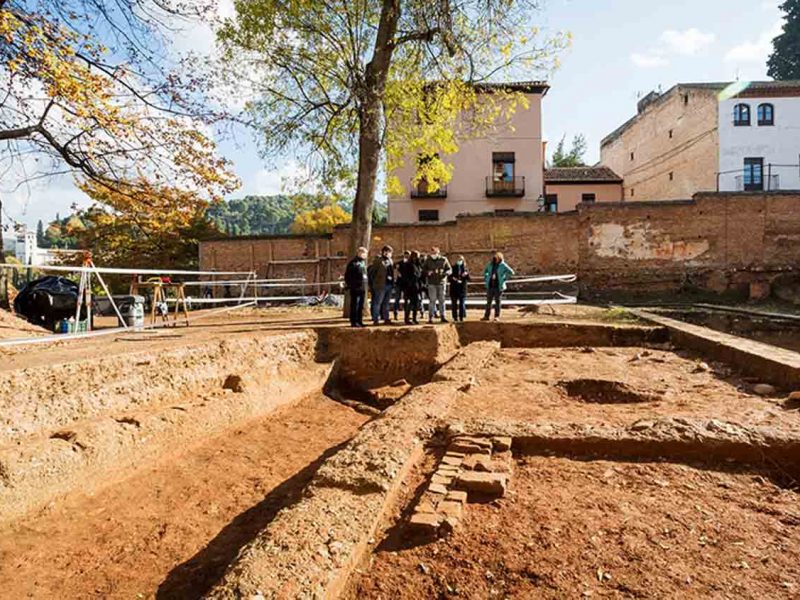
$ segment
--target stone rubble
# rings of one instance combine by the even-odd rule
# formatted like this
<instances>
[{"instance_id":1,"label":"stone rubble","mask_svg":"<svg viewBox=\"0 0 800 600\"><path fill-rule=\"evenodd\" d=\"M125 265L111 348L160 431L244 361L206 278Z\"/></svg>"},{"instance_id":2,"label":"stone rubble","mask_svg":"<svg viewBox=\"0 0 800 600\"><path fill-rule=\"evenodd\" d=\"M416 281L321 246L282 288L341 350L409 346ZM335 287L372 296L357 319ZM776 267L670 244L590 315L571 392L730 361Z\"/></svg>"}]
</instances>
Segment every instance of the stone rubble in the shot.
<instances>
[{"instance_id":1,"label":"stone rubble","mask_svg":"<svg viewBox=\"0 0 800 600\"><path fill-rule=\"evenodd\" d=\"M511 436L491 436L456 434L451 437L446 451L430 478L430 482L408 520L409 530L412 534L431 538L448 536L457 528L463 519L465 505L470 498L502 497L506 492L513 462L511 451Z\"/></svg>"}]
</instances>

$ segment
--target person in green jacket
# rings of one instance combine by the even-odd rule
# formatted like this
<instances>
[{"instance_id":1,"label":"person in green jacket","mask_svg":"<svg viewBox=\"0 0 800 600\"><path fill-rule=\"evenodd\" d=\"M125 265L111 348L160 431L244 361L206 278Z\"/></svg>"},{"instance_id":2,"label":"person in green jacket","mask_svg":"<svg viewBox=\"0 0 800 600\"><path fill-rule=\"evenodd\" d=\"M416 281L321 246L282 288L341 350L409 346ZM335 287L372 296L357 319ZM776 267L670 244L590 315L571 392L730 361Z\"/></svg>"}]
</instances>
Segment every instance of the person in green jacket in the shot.
<instances>
[{"instance_id":1,"label":"person in green jacket","mask_svg":"<svg viewBox=\"0 0 800 600\"><path fill-rule=\"evenodd\" d=\"M484 281L487 292L485 312L484 316L482 320L489 321L493 301L495 305L494 314L495 321L500 319L502 294L506 290L508 278L516 272L505 262L502 252L497 251L490 262L486 266L484 270Z\"/></svg>"}]
</instances>

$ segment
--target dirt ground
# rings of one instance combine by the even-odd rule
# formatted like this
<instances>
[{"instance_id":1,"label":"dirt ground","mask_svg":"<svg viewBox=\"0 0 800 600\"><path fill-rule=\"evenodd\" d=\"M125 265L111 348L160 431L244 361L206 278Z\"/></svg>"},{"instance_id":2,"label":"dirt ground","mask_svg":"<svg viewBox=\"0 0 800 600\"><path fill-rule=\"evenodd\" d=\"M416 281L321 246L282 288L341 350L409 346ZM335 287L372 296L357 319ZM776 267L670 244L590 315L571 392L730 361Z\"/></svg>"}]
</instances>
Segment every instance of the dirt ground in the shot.
<instances>
[{"instance_id":1,"label":"dirt ground","mask_svg":"<svg viewBox=\"0 0 800 600\"><path fill-rule=\"evenodd\" d=\"M554 348L550 349L504 349L485 368L467 394L461 396L452 414L461 418L513 419L534 422L603 424L625 426L639 420L659 416L708 418L796 432L800 430L800 413L795 406L784 408L786 393L777 393L772 397L760 397L752 393L753 382L738 378L723 364L708 364L686 353L636 348L599 348L585 349Z\"/></svg>"},{"instance_id":2,"label":"dirt ground","mask_svg":"<svg viewBox=\"0 0 800 600\"><path fill-rule=\"evenodd\" d=\"M777 487L763 474L710 469L667 463L628 463L574 460L558 457L525 457L517 463L507 497L486 504L467 504L461 528L450 538L431 543L409 543L401 521L380 544L371 561L350 584L346 598L589 598L593 597L658 598L797 598L800 593L800 551L798 493ZM413 484L407 490L407 499L415 492Z\"/></svg>"},{"instance_id":3,"label":"dirt ground","mask_svg":"<svg viewBox=\"0 0 800 600\"><path fill-rule=\"evenodd\" d=\"M0 370L26 368L112 354L123 354L144 349L172 348L178 345L219 339L232 334L245 334L249 332L284 332L288 330L327 327L343 327L348 324L341 314L341 309L326 307L277 306L257 308L245 308L225 313L212 314L211 310L192 311L189 318L198 319L187 328L178 320L178 326L147 331L114 333L110 335L80 340L49 343L45 345L0 347ZM579 305L565 305L546 308L538 313L510 309L504 312L504 321L550 321L591 322L606 321L609 312L596 307ZM44 335L49 333L0 309L0 337L9 339L31 337L31 332ZM116 327L116 320L110 317L97 318L96 329ZM481 315L476 309L468 314L468 320L478 320ZM3 327L6 320L10 324L4 335Z\"/></svg>"},{"instance_id":4,"label":"dirt ground","mask_svg":"<svg viewBox=\"0 0 800 600\"><path fill-rule=\"evenodd\" d=\"M40 514L15 522L0 533L0 598L160 597L165 598L198 597L213 584L244 543L250 540L282 507L295 502L320 462L354 434L367 418L319 394L236 428L193 447L179 450L136 472L109 477L108 486L93 495L74 494L58 500Z\"/></svg>"},{"instance_id":5,"label":"dirt ground","mask_svg":"<svg viewBox=\"0 0 800 600\"><path fill-rule=\"evenodd\" d=\"M24 337L28 337L48 334L45 330L32 324L10 312L0 308L0 339L11 339Z\"/></svg>"}]
</instances>

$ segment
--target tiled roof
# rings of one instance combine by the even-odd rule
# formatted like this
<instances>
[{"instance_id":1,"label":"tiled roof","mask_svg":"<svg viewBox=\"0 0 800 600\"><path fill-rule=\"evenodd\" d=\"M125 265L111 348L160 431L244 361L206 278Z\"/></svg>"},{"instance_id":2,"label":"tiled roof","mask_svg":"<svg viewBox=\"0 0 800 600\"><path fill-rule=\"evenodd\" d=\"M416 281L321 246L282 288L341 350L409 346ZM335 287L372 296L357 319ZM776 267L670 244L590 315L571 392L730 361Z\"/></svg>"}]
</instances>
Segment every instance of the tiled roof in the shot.
<instances>
[{"instance_id":1,"label":"tiled roof","mask_svg":"<svg viewBox=\"0 0 800 600\"><path fill-rule=\"evenodd\" d=\"M619 183L623 181L622 178L609 168L604 166L596 166L592 167L567 167L546 169L544 176L546 183L584 183L591 182L596 183L600 182Z\"/></svg>"},{"instance_id":2,"label":"tiled roof","mask_svg":"<svg viewBox=\"0 0 800 600\"><path fill-rule=\"evenodd\" d=\"M517 91L527 93L540 93L544 95L550 89L550 85L546 81L537 80L533 81L497 82L476 83L475 88L480 91L502 90L509 91Z\"/></svg>"}]
</instances>

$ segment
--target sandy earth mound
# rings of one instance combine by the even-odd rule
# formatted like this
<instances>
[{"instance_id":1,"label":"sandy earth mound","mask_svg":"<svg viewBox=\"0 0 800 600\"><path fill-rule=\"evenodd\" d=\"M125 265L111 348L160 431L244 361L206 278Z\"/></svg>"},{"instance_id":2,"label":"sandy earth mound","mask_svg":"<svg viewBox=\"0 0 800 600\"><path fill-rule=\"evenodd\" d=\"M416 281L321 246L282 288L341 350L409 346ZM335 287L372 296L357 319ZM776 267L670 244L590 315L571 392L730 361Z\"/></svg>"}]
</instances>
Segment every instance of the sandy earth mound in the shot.
<instances>
[{"instance_id":1,"label":"sandy earth mound","mask_svg":"<svg viewBox=\"0 0 800 600\"><path fill-rule=\"evenodd\" d=\"M30 323L11 312L0 308L0 339L8 339L28 337L35 335L43 335L47 333L45 330Z\"/></svg>"}]
</instances>

